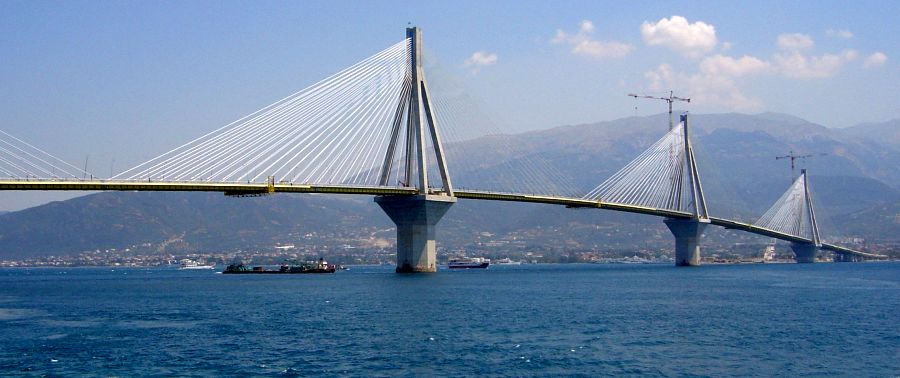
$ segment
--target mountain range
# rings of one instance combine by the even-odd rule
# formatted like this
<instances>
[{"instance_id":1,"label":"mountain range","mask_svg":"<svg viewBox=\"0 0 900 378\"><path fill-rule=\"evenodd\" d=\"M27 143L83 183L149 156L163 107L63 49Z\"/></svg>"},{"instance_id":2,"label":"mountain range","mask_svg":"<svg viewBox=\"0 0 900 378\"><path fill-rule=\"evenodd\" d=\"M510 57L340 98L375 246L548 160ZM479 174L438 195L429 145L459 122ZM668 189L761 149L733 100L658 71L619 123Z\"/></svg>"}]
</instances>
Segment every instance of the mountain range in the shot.
<instances>
[{"instance_id":1,"label":"mountain range","mask_svg":"<svg viewBox=\"0 0 900 378\"><path fill-rule=\"evenodd\" d=\"M104 192L0 215L0 259L60 254L141 245L160 251L271 249L276 244L301 243L369 246L373 240L392 240L391 222L368 197L279 194L262 198L228 198L216 193L172 193ZM791 152L811 156L797 161L798 168L808 168L823 235L864 238L871 241L897 242L900 235L900 120L833 130L789 115L770 113L753 115L731 114L691 115L692 138L710 213L716 216L752 221L778 199L796 174L786 160L775 160ZM636 117L515 134L493 135L446 145L451 174L458 187L574 195L584 194L630 161L666 131L666 114L644 117ZM523 248L605 249L670 246L671 239L659 218L594 210L576 210L544 205L460 201L439 225L439 244L450 249L477 246L490 235L490 239L523 240ZM709 230L706 242L726 246L735 242L765 240L758 237L721 230Z\"/></svg>"}]
</instances>

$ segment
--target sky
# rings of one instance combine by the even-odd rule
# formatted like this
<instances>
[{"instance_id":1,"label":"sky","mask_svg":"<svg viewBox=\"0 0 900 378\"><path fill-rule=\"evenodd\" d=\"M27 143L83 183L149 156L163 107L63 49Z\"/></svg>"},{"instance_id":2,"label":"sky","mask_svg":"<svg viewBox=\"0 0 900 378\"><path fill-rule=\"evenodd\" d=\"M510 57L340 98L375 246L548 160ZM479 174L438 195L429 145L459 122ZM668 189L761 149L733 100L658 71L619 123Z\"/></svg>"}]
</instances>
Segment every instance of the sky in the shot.
<instances>
[{"instance_id":1,"label":"sky","mask_svg":"<svg viewBox=\"0 0 900 378\"><path fill-rule=\"evenodd\" d=\"M312 84L403 39L407 25L421 26L428 57L458 79L514 132L665 112L665 102L630 99L629 93L663 96L669 91L693 101L675 106L696 113L787 113L833 128L900 118L897 95L900 84L900 5L895 1L708 1L704 2L604 1L251 1L64 1L6 1L0 4L0 128L79 166L87 159L89 170L105 177L149 159ZM0 209L16 209L39 200L0 198Z\"/></svg>"}]
</instances>

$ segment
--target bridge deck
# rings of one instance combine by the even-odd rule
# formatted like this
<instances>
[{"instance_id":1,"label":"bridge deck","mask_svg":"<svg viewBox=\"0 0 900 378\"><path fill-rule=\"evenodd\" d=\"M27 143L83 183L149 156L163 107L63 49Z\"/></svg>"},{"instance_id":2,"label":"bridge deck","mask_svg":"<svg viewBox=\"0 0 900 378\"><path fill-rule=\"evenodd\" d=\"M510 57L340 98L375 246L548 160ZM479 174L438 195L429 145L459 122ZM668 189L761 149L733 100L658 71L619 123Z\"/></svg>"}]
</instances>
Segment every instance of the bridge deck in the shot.
<instances>
[{"instance_id":1,"label":"bridge deck","mask_svg":"<svg viewBox=\"0 0 900 378\"><path fill-rule=\"evenodd\" d=\"M316 185L284 183L239 183L199 182L105 181L100 180L88 181L55 181L39 180L33 181L11 180L0 180L0 190L89 191L183 191L222 192L228 194L264 194L277 192L298 193L323 193L377 195L409 195L417 193L415 189L400 187L363 187Z\"/></svg>"},{"instance_id":2,"label":"bridge deck","mask_svg":"<svg viewBox=\"0 0 900 378\"><path fill-rule=\"evenodd\" d=\"M413 188L376 186L378 187L324 185L281 183L234 183L212 182L172 182L87 180L83 181L47 180L0 180L0 190L13 191L177 191L222 192L228 195L261 195L279 192L290 193L315 193L377 195L414 195L418 191ZM633 205L610 203L579 198L467 190L456 190L455 197L466 199L519 202L559 205L576 208L596 208L674 218L691 218L689 213ZM810 243L811 240L733 220L711 217L709 223L729 229L735 229L791 242ZM821 247L832 252L850 254L871 258L884 258L885 256L862 252L831 244L823 243Z\"/></svg>"}]
</instances>

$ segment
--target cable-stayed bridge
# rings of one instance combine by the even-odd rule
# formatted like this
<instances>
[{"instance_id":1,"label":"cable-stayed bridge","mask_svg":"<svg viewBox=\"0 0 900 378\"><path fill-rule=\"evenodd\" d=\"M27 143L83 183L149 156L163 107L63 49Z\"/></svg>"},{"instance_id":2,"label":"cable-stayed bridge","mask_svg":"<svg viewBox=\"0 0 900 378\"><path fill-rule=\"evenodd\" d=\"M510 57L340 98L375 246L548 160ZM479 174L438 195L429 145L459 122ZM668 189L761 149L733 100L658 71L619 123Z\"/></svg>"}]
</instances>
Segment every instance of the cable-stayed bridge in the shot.
<instances>
[{"instance_id":1,"label":"cable-stayed bridge","mask_svg":"<svg viewBox=\"0 0 900 378\"><path fill-rule=\"evenodd\" d=\"M467 189L453 187L454 148L445 148L444 137L461 134L455 126L475 122L466 116L467 109L432 94L422 63L422 41L420 28L407 28L407 38L327 78L243 118L204 135L104 181L6 133L0 134L0 190L214 191L236 196L251 196L278 193L326 193L371 195L397 226L397 272L436 272L435 231L439 220L458 199L528 202L638 213L662 217L676 240L676 266L692 266L700 263L700 240L707 225L715 225L789 241L799 262L814 262L818 249L832 250L840 261L885 257L821 242L805 170L761 219L751 224L715 217L708 210L690 136L690 127L687 116L648 149L585 195L535 194L534 185L547 186L554 171L538 162L523 165L513 176L524 184L504 188L489 184L491 176L467 183Z\"/></svg>"}]
</instances>

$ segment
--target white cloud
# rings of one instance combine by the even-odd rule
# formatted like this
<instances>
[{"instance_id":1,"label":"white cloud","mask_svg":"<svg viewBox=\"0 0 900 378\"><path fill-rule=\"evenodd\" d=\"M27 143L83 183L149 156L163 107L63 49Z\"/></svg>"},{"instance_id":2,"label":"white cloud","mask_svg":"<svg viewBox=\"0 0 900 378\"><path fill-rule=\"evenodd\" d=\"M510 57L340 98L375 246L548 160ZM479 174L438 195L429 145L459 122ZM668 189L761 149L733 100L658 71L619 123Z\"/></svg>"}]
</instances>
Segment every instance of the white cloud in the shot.
<instances>
[{"instance_id":1,"label":"white cloud","mask_svg":"<svg viewBox=\"0 0 900 378\"><path fill-rule=\"evenodd\" d=\"M867 57L864 61L863 66L865 68L872 68L879 67L883 65L887 62L888 58L884 53L880 52L875 52Z\"/></svg>"},{"instance_id":2,"label":"white cloud","mask_svg":"<svg viewBox=\"0 0 900 378\"><path fill-rule=\"evenodd\" d=\"M621 58L629 54L633 48L631 45L614 41L601 41L593 39L594 26L591 21L585 20L580 23L579 30L576 34L569 34L562 30L557 30L555 35L551 42L557 44L566 44L572 46L571 53L578 55L587 56L600 59L607 58Z\"/></svg>"},{"instance_id":3,"label":"white cloud","mask_svg":"<svg viewBox=\"0 0 900 378\"><path fill-rule=\"evenodd\" d=\"M670 65L662 64L656 70L645 73L645 78L650 82L649 91L665 91L676 89L685 96L691 98L693 103L698 103L704 106L719 106L738 111L756 111L761 109L762 105L761 101L746 96L742 93L734 79L727 75L716 75L705 73L688 74L674 71Z\"/></svg>"},{"instance_id":4,"label":"white cloud","mask_svg":"<svg viewBox=\"0 0 900 378\"><path fill-rule=\"evenodd\" d=\"M792 33L790 34L782 34L777 37L777 45L781 50L796 51L803 50L811 48L814 44L814 43L811 37L807 35L798 33Z\"/></svg>"},{"instance_id":5,"label":"white cloud","mask_svg":"<svg viewBox=\"0 0 900 378\"><path fill-rule=\"evenodd\" d=\"M718 106L737 111L753 111L758 110L763 106L761 101L747 96L739 89L739 78L756 74L772 73L771 64L758 58L746 55L738 58L717 54L703 59L699 64L699 71L692 74L674 71L670 65L663 64L653 71L646 72L645 77L650 83L650 91L663 91L677 88L698 103L710 106Z\"/></svg>"},{"instance_id":6,"label":"white cloud","mask_svg":"<svg viewBox=\"0 0 900 378\"><path fill-rule=\"evenodd\" d=\"M798 79L810 79L830 77L837 73L844 64L855 59L858 54L853 50L846 50L839 54L825 54L821 56L806 56L797 51L777 54L769 61L746 55L739 58L718 54L704 58L699 62L697 71L693 73L676 71L669 64L662 64L655 70L644 73L651 91L664 91L675 89L692 98L692 102L712 106L718 106L737 111L753 111L761 109L763 104L761 100L745 95L741 89L742 84L746 77L755 75L776 76Z\"/></svg>"},{"instance_id":7,"label":"white cloud","mask_svg":"<svg viewBox=\"0 0 900 378\"><path fill-rule=\"evenodd\" d=\"M493 53L489 53L484 51L475 51L469 58L465 60L464 67L472 67L472 74L477 75L480 71L481 68L495 64L496 64L498 58L497 54Z\"/></svg>"},{"instance_id":8,"label":"white cloud","mask_svg":"<svg viewBox=\"0 0 900 378\"><path fill-rule=\"evenodd\" d=\"M705 74L711 76L725 76L738 77L753 74L766 72L771 69L770 63L751 56L746 55L740 58L736 59L732 57L720 55L719 54L703 59L700 63L700 71Z\"/></svg>"},{"instance_id":9,"label":"white cloud","mask_svg":"<svg viewBox=\"0 0 900 378\"><path fill-rule=\"evenodd\" d=\"M762 100L744 94L742 88L752 75L773 79L784 78L798 80L822 79L831 77L839 73L847 64L860 58L856 50L848 49L835 53L827 53L816 55L805 50L813 48L815 44L812 38L805 34L793 33L779 35L776 42L778 49L768 59L747 55L738 57L725 55L721 52L704 57L697 62L693 70L678 70L667 64L662 64L652 71L645 72L644 76L648 84L646 90L655 91L664 91L675 90L702 106L718 107L738 111L752 111L761 109L763 104ZM876 52L864 58L863 67L870 68L884 65L888 58L883 52ZM725 51L726 42L722 42L720 51Z\"/></svg>"},{"instance_id":10,"label":"white cloud","mask_svg":"<svg viewBox=\"0 0 900 378\"><path fill-rule=\"evenodd\" d=\"M839 54L825 54L821 56L808 56L803 55L797 51L787 53L777 54L773 57L773 62L779 73L787 77L797 79L808 79L825 78L830 77L837 73L847 62L855 60L858 53L854 50L845 50Z\"/></svg>"},{"instance_id":11,"label":"white cloud","mask_svg":"<svg viewBox=\"0 0 900 378\"><path fill-rule=\"evenodd\" d=\"M498 59L497 55L494 53L490 53L482 51L475 51L465 62L465 66L469 67L471 66L482 67L492 65L496 63Z\"/></svg>"},{"instance_id":12,"label":"white cloud","mask_svg":"<svg viewBox=\"0 0 900 378\"><path fill-rule=\"evenodd\" d=\"M717 43L714 26L698 21L690 24L686 18L679 16L673 16L668 19L664 18L655 23L645 21L641 26L641 33L646 44L653 46L664 46L689 57L696 57L713 49Z\"/></svg>"},{"instance_id":13,"label":"white cloud","mask_svg":"<svg viewBox=\"0 0 900 378\"><path fill-rule=\"evenodd\" d=\"M848 30L844 29L828 29L825 34L829 37L841 39L850 39L854 37L853 33Z\"/></svg>"},{"instance_id":14,"label":"white cloud","mask_svg":"<svg viewBox=\"0 0 900 378\"><path fill-rule=\"evenodd\" d=\"M617 58L626 56L631 50L631 46L629 45L617 42L608 42L588 40L582 41L575 45L572 52L576 54L585 55L600 58Z\"/></svg>"}]
</instances>

